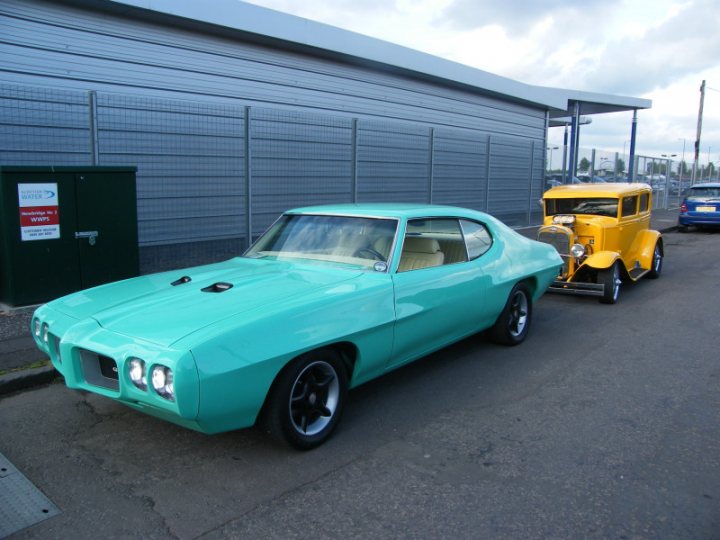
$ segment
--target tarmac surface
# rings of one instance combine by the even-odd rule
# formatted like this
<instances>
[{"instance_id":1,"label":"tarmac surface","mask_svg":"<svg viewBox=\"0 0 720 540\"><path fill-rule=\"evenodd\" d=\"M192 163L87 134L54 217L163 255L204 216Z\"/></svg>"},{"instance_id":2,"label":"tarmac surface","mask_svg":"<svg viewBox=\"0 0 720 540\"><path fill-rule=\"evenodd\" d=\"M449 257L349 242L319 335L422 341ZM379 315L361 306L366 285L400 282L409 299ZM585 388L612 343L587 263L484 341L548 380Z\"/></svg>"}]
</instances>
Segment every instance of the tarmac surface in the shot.
<instances>
[{"instance_id":1,"label":"tarmac surface","mask_svg":"<svg viewBox=\"0 0 720 540\"><path fill-rule=\"evenodd\" d=\"M31 306L0 312L0 396L51 382L59 375L49 363L46 356L37 349L30 334L30 323L35 306ZM678 208L652 210L651 227L664 233L676 228ZM535 238L538 226L517 229L519 233L531 238Z\"/></svg>"}]
</instances>

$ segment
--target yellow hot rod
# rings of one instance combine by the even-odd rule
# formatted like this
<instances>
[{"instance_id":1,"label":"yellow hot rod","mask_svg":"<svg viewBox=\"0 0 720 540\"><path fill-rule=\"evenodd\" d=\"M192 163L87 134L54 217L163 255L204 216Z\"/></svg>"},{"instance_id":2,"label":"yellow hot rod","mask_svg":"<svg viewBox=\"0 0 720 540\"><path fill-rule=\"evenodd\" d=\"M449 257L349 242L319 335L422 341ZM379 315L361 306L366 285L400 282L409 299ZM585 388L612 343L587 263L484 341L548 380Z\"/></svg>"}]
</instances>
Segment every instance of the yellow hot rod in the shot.
<instances>
[{"instance_id":1,"label":"yellow hot rod","mask_svg":"<svg viewBox=\"0 0 720 540\"><path fill-rule=\"evenodd\" d=\"M652 190L650 186L640 183L605 183L607 184L565 185L552 188L543 194L544 222L538 233L538 240L553 245L561 256L564 262L559 274L548 290L570 294L597 296L602 303L614 304L618 300L622 279L636 281L642 277L657 278L661 273L664 254L662 235L649 227L652 205Z\"/></svg>"}]
</instances>

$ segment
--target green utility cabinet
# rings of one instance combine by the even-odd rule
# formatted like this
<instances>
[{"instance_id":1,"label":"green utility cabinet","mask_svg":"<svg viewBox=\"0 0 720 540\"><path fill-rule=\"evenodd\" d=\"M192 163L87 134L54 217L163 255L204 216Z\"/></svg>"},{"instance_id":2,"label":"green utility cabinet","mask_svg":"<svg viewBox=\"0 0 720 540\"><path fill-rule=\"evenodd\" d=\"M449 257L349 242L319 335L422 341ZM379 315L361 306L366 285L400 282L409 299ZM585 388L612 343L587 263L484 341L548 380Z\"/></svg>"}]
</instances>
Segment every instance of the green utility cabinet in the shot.
<instances>
[{"instance_id":1,"label":"green utility cabinet","mask_svg":"<svg viewBox=\"0 0 720 540\"><path fill-rule=\"evenodd\" d=\"M137 201L136 196L136 167L44 167L0 166L0 303L13 307L40 303L79 290L138 275Z\"/></svg>"}]
</instances>

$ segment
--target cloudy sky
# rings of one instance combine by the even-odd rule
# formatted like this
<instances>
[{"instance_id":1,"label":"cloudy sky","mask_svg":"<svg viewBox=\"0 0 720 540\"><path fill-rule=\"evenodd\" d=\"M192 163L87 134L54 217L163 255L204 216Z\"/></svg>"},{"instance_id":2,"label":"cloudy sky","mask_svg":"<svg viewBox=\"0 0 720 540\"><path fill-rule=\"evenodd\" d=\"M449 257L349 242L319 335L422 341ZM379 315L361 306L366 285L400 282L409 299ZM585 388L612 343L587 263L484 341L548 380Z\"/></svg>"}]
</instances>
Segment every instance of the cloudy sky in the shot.
<instances>
[{"instance_id":1,"label":"cloudy sky","mask_svg":"<svg viewBox=\"0 0 720 540\"><path fill-rule=\"evenodd\" d=\"M685 160L692 161L702 80L707 80L700 162L720 163L720 0L391 0L248 0L255 4L378 38L531 84L647 98L653 101L653 109L639 111L637 153L645 155L677 154L679 160L685 143ZM629 151L631 112L594 116L592 124L583 128L581 146L607 150ZM562 128L552 128L549 144L562 142Z\"/></svg>"}]
</instances>

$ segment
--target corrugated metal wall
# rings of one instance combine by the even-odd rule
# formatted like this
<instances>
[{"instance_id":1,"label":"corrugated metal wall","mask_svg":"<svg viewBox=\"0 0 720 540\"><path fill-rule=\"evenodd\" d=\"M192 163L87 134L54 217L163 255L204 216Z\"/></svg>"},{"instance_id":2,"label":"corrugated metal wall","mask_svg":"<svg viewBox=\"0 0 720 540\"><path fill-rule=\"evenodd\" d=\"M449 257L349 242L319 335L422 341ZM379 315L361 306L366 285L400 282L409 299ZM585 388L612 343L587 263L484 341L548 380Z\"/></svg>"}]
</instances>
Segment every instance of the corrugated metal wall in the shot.
<instances>
[{"instance_id":1,"label":"corrugated metal wall","mask_svg":"<svg viewBox=\"0 0 720 540\"><path fill-rule=\"evenodd\" d=\"M454 204L488 211L514 226L538 221L536 200L541 197L545 140L545 114L543 110L367 68L138 21L105 16L62 5L31 1L4 0L0 7L0 165L134 165L138 167L138 213L142 271L225 256L224 242L233 239L234 251L246 242L248 229L257 237L281 211L294 206L339 202L394 201ZM180 249L180 244L204 242L205 248ZM177 250L158 248L178 244Z\"/></svg>"}]
</instances>

